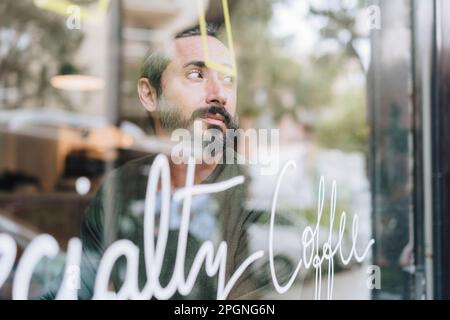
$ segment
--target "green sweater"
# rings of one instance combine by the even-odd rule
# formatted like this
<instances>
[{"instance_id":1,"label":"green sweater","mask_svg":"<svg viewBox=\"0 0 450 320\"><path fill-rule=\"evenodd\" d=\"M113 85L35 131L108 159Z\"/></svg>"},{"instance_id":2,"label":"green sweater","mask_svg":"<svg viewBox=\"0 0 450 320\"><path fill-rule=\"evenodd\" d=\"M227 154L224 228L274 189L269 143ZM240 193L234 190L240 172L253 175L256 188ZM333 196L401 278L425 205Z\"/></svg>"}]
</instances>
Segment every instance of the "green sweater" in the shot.
<instances>
[{"instance_id":1,"label":"green sweater","mask_svg":"<svg viewBox=\"0 0 450 320\"><path fill-rule=\"evenodd\" d=\"M146 277L143 248L143 233L144 203L149 171L155 156L152 155L132 161L108 174L101 188L86 210L80 236L83 248L80 270L80 289L78 293L79 299L92 299L97 269L104 252L112 242L121 239L131 240L139 249L139 288L143 288L146 282ZM205 240L213 240L216 245L221 241L226 241L228 246L226 276L227 281L245 258L249 256L246 230L252 214L243 208L247 195L248 178L243 167L235 164L230 165L218 165L213 172L203 183L212 183L226 180L241 175L246 178L245 183L219 193L208 195L193 196L185 263L185 275L189 271L198 249ZM159 279L162 286L168 283L172 276L176 253L181 205L174 203L171 199L170 227L162 271ZM209 277L202 267L192 292L185 297L177 293L171 298L175 299L215 299L217 294L217 276ZM254 280L249 268L240 278L228 298L235 299L255 290ZM116 291L120 289L126 269L126 261L123 257L118 259L113 269L111 280ZM51 299L55 298L61 278L50 286L43 299ZM155 224L157 228L159 213L159 197L157 197Z\"/></svg>"}]
</instances>

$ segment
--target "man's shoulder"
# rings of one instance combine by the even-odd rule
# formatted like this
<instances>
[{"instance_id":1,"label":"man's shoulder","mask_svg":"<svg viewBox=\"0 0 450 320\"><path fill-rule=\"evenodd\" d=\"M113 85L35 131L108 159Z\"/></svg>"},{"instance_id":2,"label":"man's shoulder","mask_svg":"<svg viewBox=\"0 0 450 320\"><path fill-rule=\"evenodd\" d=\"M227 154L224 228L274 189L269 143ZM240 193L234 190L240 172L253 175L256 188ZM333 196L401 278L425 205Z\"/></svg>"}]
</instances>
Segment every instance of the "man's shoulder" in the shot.
<instances>
[{"instance_id":1,"label":"man's shoulder","mask_svg":"<svg viewBox=\"0 0 450 320\"><path fill-rule=\"evenodd\" d=\"M156 155L152 154L148 155L142 157L131 160L116 168L113 172L114 175L118 175L125 178L143 173L150 168L156 157Z\"/></svg>"}]
</instances>

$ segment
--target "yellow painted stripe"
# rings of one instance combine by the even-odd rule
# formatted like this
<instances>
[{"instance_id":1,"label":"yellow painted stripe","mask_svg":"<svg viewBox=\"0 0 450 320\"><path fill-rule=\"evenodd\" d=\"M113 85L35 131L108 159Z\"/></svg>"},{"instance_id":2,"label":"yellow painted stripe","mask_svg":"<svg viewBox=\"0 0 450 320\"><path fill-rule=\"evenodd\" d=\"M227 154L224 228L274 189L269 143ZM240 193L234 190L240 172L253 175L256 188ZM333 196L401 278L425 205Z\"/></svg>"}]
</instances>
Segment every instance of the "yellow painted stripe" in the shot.
<instances>
[{"instance_id":1,"label":"yellow painted stripe","mask_svg":"<svg viewBox=\"0 0 450 320\"><path fill-rule=\"evenodd\" d=\"M205 62L206 66L210 68L226 74L229 74L235 77L237 76L237 68L234 48L232 34L230 17L228 4L228 0L222 0L222 4L224 15L225 24L227 37L227 41L232 61L232 67L230 68L214 61L209 58L209 50L207 42L207 32L206 23L205 12L202 0L197 0L198 13L199 19L199 23L203 49L205 58Z\"/></svg>"},{"instance_id":2,"label":"yellow painted stripe","mask_svg":"<svg viewBox=\"0 0 450 320\"><path fill-rule=\"evenodd\" d=\"M85 7L77 5L70 1L66 0L33 0L36 7L65 16L70 16L72 12L68 9L74 6L80 8L80 19L84 20L91 19L95 19L98 15L89 13ZM98 0L98 11L102 14L106 14L109 8L110 0Z\"/></svg>"}]
</instances>

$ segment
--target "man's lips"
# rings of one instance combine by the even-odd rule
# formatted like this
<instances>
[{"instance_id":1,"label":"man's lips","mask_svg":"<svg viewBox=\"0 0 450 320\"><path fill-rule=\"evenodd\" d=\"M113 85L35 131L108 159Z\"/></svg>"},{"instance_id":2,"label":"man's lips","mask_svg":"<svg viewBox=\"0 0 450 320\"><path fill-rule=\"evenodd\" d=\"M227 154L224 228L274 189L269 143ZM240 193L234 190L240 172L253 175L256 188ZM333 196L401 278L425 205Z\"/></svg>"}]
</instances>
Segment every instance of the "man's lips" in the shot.
<instances>
[{"instance_id":1,"label":"man's lips","mask_svg":"<svg viewBox=\"0 0 450 320\"><path fill-rule=\"evenodd\" d=\"M217 113L217 114L208 113L205 117L207 119L212 119L220 121L224 123L225 119L225 117L220 114Z\"/></svg>"},{"instance_id":2,"label":"man's lips","mask_svg":"<svg viewBox=\"0 0 450 320\"><path fill-rule=\"evenodd\" d=\"M224 131L227 129L227 126L224 121L225 118L222 115L218 114L208 114L202 119L207 123L216 126L220 128Z\"/></svg>"}]
</instances>

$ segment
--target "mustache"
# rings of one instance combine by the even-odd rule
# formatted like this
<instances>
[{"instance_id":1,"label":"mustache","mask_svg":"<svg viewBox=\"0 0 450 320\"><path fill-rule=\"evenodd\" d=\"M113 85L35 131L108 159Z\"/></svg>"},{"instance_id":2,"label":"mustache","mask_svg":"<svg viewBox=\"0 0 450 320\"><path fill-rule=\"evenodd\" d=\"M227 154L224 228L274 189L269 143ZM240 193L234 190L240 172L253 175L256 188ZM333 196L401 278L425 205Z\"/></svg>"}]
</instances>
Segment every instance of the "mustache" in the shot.
<instances>
[{"instance_id":1,"label":"mustache","mask_svg":"<svg viewBox=\"0 0 450 320\"><path fill-rule=\"evenodd\" d=\"M193 121L198 118L206 118L208 114L214 115L217 114L221 115L224 119L224 123L228 129L237 129L238 127L236 122L235 121L233 116L224 108L219 106L213 105L208 107L198 109L193 112L191 117L191 121Z\"/></svg>"}]
</instances>

